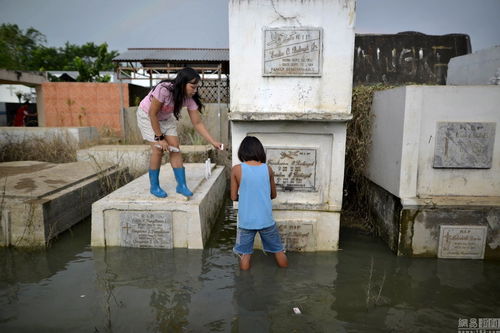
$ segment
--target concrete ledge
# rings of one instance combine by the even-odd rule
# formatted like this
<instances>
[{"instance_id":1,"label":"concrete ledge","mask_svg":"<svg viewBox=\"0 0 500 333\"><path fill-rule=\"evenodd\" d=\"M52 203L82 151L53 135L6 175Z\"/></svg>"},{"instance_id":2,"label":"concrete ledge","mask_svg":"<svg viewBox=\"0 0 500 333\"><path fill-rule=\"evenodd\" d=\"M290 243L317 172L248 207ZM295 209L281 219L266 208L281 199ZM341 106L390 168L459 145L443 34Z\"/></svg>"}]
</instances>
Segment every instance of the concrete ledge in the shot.
<instances>
[{"instance_id":1,"label":"concrete ledge","mask_svg":"<svg viewBox=\"0 0 500 333\"><path fill-rule=\"evenodd\" d=\"M0 127L0 145L3 145L11 143L20 143L26 140L50 140L56 138L67 140L79 146L81 146L92 143L97 142L99 137L97 128L93 127Z\"/></svg>"},{"instance_id":2,"label":"concrete ledge","mask_svg":"<svg viewBox=\"0 0 500 333\"><path fill-rule=\"evenodd\" d=\"M92 163L80 162L55 164L32 161L24 161L20 162L9 162L0 164L0 171L7 167L6 178L1 179L5 187L2 202L2 214L0 222L0 246L36 247L43 246L60 233L87 217L91 211L91 204L109 191L107 184L117 182L119 178L127 169L118 169L116 165L104 165L101 170L96 170ZM9 170L17 168L19 172Z\"/></svg>"},{"instance_id":3,"label":"concrete ledge","mask_svg":"<svg viewBox=\"0 0 500 333\"><path fill-rule=\"evenodd\" d=\"M165 164L160 170L160 185L170 195L166 198L158 198L149 193L149 176L145 174L102 199L92 204L92 236L91 245L95 247L114 246L162 248L179 248L202 249L209 237L212 226L223 204L226 182L224 174L224 167L212 165L212 175L206 181L204 177L205 165L200 163L184 164L186 171L187 184L194 194L189 200L175 192L176 183L171 167Z\"/></svg>"},{"instance_id":4,"label":"concrete ledge","mask_svg":"<svg viewBox=\"0 0 500 333\"><path fill-rule=\"evenodd\" d=\"M91 161L99 165L105 163L117 164L123 167L128 167L129 172L134 179L147 172L149 168L149 161L151 152L151 148L149 144L141 145L99 145L83 149L77 150L77 161ZM200 163L204 162L208 158L213 158L214 150L212 146L206 145L181 145L180 147L184 163L191 163L195 162ZM164 159L168 160L168 153L164 153Z\"/></svg>"},{"instance_id":5,"label":"concrete ledge","mask_svg":"<svg viewBox=\"0 0 500 333\"><path fill-rule=\"evenodd\" d=\"M378 235L382 238L395 253L406 256L438 257L440 225L467 226L487 226L485 254L484 259L500 259L500 197L463 197L459 196L405 200L400 199L374 183L370 183L370 201L369 205Z\"/></svg>"},{"instance_id":6,"label":"concrete ledge","mask_svg":"<svg viewBox=\"0 0 500 333\"><path fill-rule=\"evenodd\" d=\"M228 114L229 120L234 121L304 121L327 122L346 122L352 119L352 114L345 112L338 112L334 113L330 112L324 112L312 111L310 112L231 112Z\"/></svg>"},{"instance_id":7,"label":"concrete ledge","mask_svg":"<svg viewBox=\"0 0 500 333\"><path fill-rule=\"evenodd\" d=\"M4 69L0 69L0 84L21 84L33 87L34 86L40 85L45 82L48 82L47 75L45 72L26 71L10 70Z\"/></svg>"}]
</instances>

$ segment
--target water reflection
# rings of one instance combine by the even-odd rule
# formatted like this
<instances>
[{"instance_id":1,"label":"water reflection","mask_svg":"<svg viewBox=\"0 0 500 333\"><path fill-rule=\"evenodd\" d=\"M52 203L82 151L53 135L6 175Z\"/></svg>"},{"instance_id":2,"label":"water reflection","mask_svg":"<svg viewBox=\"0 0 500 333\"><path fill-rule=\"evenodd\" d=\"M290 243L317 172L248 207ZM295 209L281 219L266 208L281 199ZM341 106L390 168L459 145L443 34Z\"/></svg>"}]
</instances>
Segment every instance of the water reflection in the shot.
<instances>
[{"instance_id":1,"label":"water reflection","mask_svg":"<svg viewBox=\"0 0 500 333\"><path fill-rule=\"evenodd\" d=\"M226 212L222 215L207 249L202 251L180 249L166 250L117 248L89 248L90 220L62 236L49 250L30 253L8 249L0 249L0 331L137 332L388 332L423 332L456 331L458 318L481 318L498 317L500 287L497 282L500 271L498 262L467 260L442 260L396 257L376 238L347 231L341 233L341 251L334 253L289 253L289 269L277 269L273 258L259 251L254 254L252 270L241 273L232 250L236 229L234 212L226 206ZM298 307L303 314L293 314L293 307Z\"/></svg>"}]
</instances>

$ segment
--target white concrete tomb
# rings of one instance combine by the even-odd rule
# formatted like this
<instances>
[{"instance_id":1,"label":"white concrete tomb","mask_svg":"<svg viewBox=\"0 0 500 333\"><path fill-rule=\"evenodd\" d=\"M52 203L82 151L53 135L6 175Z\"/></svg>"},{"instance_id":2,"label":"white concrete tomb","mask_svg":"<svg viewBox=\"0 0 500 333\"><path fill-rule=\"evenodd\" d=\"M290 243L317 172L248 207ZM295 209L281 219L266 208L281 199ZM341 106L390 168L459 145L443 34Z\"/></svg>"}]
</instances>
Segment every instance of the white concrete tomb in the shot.
<instances>
[{"instance_id":1,"label":"white concrete tomb","mask_svg":"<svg viewBox=\"0 0 500 333\"><path fill-rule=\"evenodd\" d=\"M175 192L176 182L170 165L163 165L160 171L160 185L168 194L168 198L158 198L150 194L149 175L145 174L110 194L92 205L92 222L91 245L95 247L120 246L125 247L168 248L179 248L202 249L209 238L211 229L220 210L223 205L226 180L224 173L224 167L212 165L212 175L205 180L205 165L201 163L185 163L187 184L194 194L189 200Z\"/></svg>"},{"instance_id":2,"label":"white concrete tomb","mask_svg":"<svg viewBox=\"0 0 500 333\"><path fill-rule=\"evenodd\" d=\"M288 250L303 251L337 251L342 194L346 132L346 122L350 120L353 68L355 1L331 1L313 0L305 2L290 0L241 1L230 0L229 7L230 55L231 77L230 88L231 98L232 160L233 164L239 163L237 155L238 148L245 135L257 136L266 148L267 162L275 172L279 196L273 201L274 216Z\"/></svg>"}]
</instances>

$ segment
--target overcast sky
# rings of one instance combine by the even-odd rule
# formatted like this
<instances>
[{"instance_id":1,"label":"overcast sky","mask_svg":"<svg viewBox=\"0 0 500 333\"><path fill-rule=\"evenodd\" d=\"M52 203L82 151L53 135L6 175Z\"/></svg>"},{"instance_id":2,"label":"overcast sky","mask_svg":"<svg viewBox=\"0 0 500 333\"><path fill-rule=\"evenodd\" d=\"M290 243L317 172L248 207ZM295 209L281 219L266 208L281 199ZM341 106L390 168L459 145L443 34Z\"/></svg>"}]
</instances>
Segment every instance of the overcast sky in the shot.
<instances>
[{"instance_id":1,"label":"overcast sky","mask_svg":"<svg viewBox=\"0 0 500 333\"><path fill-rule=\"evenodd\" d=\"M125 51L128 47L204 47L223 48L228 47L228 19L227 0L143 0L139 1L123 0L0 0L0 23L16 23L23 30L31 26L47 36L47 46L61 46L67 41L78 45L88 42L102 43L107 42L111 50ZM500 0L357 0L356 33L395 33L403 31L418 31L424 33L438 35L452 33L464 33L470 35L473 51L500 45Z\"/></svg>"}]
</instances>

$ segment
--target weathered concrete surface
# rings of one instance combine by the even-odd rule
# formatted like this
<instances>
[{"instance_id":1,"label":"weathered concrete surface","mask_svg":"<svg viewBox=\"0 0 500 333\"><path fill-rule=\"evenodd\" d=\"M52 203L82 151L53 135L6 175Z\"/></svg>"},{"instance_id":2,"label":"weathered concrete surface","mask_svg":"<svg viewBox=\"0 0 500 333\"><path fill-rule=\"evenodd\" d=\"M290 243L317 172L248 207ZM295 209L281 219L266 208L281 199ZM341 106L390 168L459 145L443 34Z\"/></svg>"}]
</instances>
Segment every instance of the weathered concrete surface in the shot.
<instances>
[{"instance_id":1,"label":"weathered concrete surface","mask_svg":"<svg viewBox=\"0 0 500 333\"><path fill-rule=\"evenodd\" d=\"M471 53L470 37L464 34L428 35L417 32L403 32L395 34L357 34L355 41L354 74L354 85L380 83L394 85L399 85L407 83L430 84L445 84L447 66L451 58Z\"/></svg>"},{"instance_id":2,"label":"weathered concrete surface","mask_svg":"<svg viewBox=\"0 0 500 333\"><path fill-rule=\"evenodd\" d=\"M440 225L473 226L483 226L487 227L485 251L484 259L500 259L500 197L446 197L442 196L422 198L415 200L402 200L375 184L371 182L370 193L370 210L376 223L375 227L379 235L397 255L414 256L437 257L438 252Z\"/></svg>"},{"instance_id":3,"label":"weathered concrete surface","mask_svg":"<svg viewBox=\"0 0 500 333\"><path fill-rule=\"evenodd\" d=\"M109 191L110 185L117 183L119 178L126 170L113 165L102 165L98 171L93 163L85 162L78 162L59 164L31 161L0 163L0 180L2 188L1 220L0 227L0 246L18 246L23 247L42 246L63 231L69 228L89 215L91 204Z\"/></svg>"},{"instance_id":4,"label":"weathered concrete surface","mask_svg":"<svg viewBox=\"0 0 500 333\"><path fill-rule=\"evenodd\" d=\"M48 82L47 73L43 72L26 71L8 70L4 69L0 69L0 84L21 84L33 87L34 86L40 85L45 82Z\"/></svg>"},{"instance_id":5,"label":"weathered concrete surface","mask_svg":"<svg viewBox=\"0 0 500 333\"><path fill-rule=\"evenodd\" d=\"M170 195L166 198L158 198L150 194L149 176L145 174L100 200L92 204L92 237L91 244L96 247L111 246L177 248L202 249L207 240L216 217L222 207L226 184L226 179L224 175L224 167L212 165L212 175L208 179L204 178L205 165L200 163L185 163L187 184L194 194L189 200L175 192L176 183L171 167L167 165L162 166L160 173L160 185ZM137 235L128 235L129 232Z\"/></svg>"},{"instance_id":6,"label":"weathered concrete surface","mask_svg":"<svg viewBox=\"0 0 500 333\"><path fill-rule=\"evenodd\" d=\"M372 142L369 154L366 175L370 180L402 199L442 196L482 196L491 197L500 196L500 134L500 113L497 108L500 103L500 86L407 86L375 92L372 108L373 119L371 135ZM449 141L448 154L462 154L466 156L479 154L492 156L491 168L478 169L464 168L465 164L456 168L433 168L435 157L439 155L439 122L453 123L456 131L443 139ZM470 129L470 123L484 123L496 127L496 132L481 133ZM493 148L492 155L481 147ZM457 160L471 159L456 155ZM480 139L487 134L491 137ZM494 143L481 144L481 141Z\"/></svg>"},{"instance_id":7,"label":"weathered concrete surface","mask_svg":"<svg viewBox=\"0 0 500 333\"><path fill-rule=\"evenodd\" d=\"M338 251L340 221L340 212L317 211L307 210L302 211L298 210L278 210L274 209L273 214L280 233L281 239L286 251L301 252L330 251ZM258 234L255 239L255 248L262 249L262 243Z\"/></svg>"},{"instance_id":8,"label":"weathered concrete surface","mask_svg":"<svg viewBox=\"0 0 500 333\"><path fill-rule=\"evenodd\" d=\"M496 46L478 51L473 53L452 58L449 63L446 84L449 85L475 85L500 84L500 46Z\"/></svg>"},{"instance_id":9,"label":"weathered concrete surface","mask_svg":"<svg viewBox=\"0 0 500 333\"><path fill-rule=\"evenodd\" d=\"M78 150L77 153L77 161L89 161L94 162L99 165L106 163L118 164L123 167L128 167L129 172L133 178L135 178L147 172L149 168L149 162L151 151L151 147L147 144L142 145L100 145ZM214 147L208 145L181 145L180 147L184 163L191 163L195 162L199 163L203 162L208 158L213 158ZM164 159L168 160L168 153L164 153Z\"/></svg>"},{"instance_id":10,"label":"weathered concrete surface","mask_svg":"<svg viewBox=\"0 0 500 333\"><path fill-rule=\"evenodd\" d=\"M92 127L0 127L0 146L11 143L20 143L29 140L50 140L57 138L68 141L68 144L74 144L81 146L97 142L99 135L96 127Z\"/></svg>"}]
</instances>

